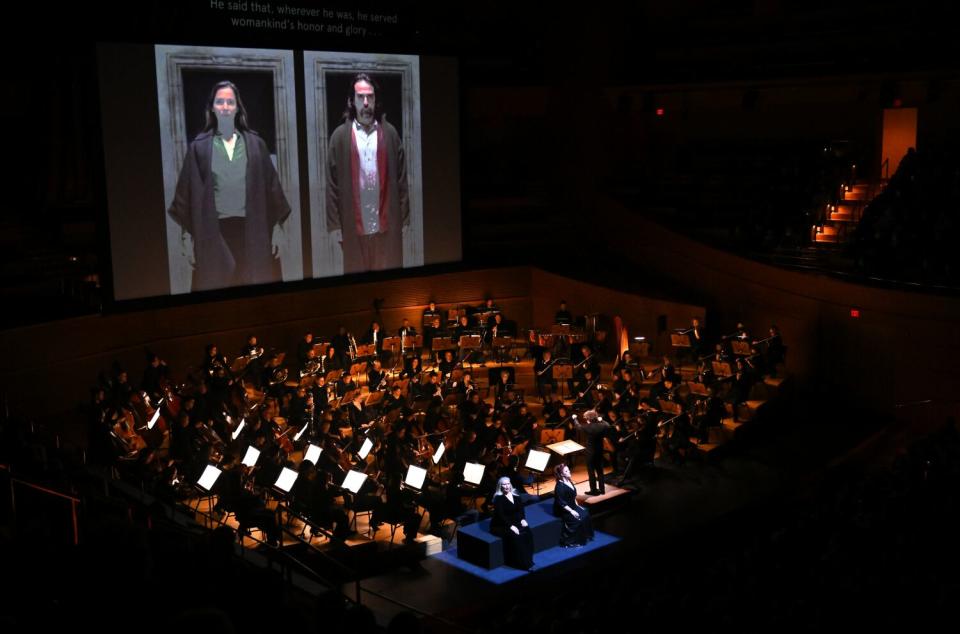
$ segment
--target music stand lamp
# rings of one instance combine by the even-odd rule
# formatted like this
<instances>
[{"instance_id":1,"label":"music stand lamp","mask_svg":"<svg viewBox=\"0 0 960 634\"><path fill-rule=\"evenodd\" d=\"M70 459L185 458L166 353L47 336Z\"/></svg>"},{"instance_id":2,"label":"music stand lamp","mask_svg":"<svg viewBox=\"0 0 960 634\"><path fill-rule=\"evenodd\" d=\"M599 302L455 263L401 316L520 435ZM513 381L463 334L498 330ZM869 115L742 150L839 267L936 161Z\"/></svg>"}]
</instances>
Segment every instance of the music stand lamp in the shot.
<instances>
[{"instance_id":1,"label":"music stand lamp","mask_svg":"<svg viewBox=\"0 0 960 634\"><path fill-rule=\"evenodd\" d=\"M239 436L246 425L245 418L242 418L240 423L231 435L231 439L235 441Z\"/></svg>"},{"instance_id":2,"label":"music stand lamp","mask_svg":"<svg viewBox=\"0 0 960 634\"><path fill-rule=\"evenodd\" d=\"M535 479L538 498L540 494L540 486L542 477L548 466L550 458L550 453L533 449L528 452L524 467L536 473L537 477Z\"/></svg>"},{"instance_id":3,"label":"music stand lamp","mask_svg":"<svg viewBox=\"0 0 960 634\"><path fill-rule=\"evenodd\" d=\"M484 476L485 464L466 462L464 466L463 475L465 485L474 490L471 503L475 505L479 492L479 488Z\"/></svg>"},{"instance_id":4,"label":"music stand lamp","mask_svg":"<svg viewBox=\"0 0 960 634\"><path fill-rule=\"evenodd\" d=\"M370 439L365 437L363 442L357 454L361 461L365 461L373 447L373 443Z\"/></svg>"}]
</instances>

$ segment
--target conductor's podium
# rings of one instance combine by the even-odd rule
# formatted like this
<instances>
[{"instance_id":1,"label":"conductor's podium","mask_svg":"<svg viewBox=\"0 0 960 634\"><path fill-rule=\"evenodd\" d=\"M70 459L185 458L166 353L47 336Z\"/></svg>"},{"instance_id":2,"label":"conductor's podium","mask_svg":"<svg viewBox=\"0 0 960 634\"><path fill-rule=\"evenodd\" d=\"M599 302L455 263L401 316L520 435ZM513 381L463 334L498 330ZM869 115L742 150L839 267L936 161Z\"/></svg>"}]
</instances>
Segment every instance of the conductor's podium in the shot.
<instances>
[{"instance_id":1,"label":"conductor's podium","mask_svg":"<svg viewBox=\"0 0 960 634\"><path fill-rule=\"evenodd\" d=\"M503 543L501 538L489 532L491 520L487 518L479 522L461 527L457 532L457 557L471 564L490 569L504 565ZM553 499L543 502L538 502L525 507L526 520L533 535L534 552L538 552L557 546L560 541L562 523L552 514Z\"/></svg>"}]
</instances>

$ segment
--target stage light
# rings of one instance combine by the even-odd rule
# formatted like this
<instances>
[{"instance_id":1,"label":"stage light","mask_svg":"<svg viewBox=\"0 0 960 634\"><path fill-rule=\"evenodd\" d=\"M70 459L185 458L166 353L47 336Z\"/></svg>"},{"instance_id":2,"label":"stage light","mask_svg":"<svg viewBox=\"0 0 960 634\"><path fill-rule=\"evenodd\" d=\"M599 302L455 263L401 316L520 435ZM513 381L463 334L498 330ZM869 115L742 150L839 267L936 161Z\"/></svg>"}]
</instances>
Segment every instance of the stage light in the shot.
<instances>
[{"instance_id":1,"label":"stage light","mask_svg":"<svg viewBox=\"0 0 960 634\"><path fill-rule=\"evenodd\" d=\"M665 113L665 109L662 107L658 107L655 112L658 117L662 117Z\"/></svg>"},{"instance_id":2,"label":"stage light","mask_svg":"<svg viewBox=\"0 0 960 634\"><path fill-rule=\"evenodd\" d=\"M861 314L860 315L860 310L856 308L851 308L850 311L850 317L853 318L860 318Z\"/></svg>"}]
</instances>

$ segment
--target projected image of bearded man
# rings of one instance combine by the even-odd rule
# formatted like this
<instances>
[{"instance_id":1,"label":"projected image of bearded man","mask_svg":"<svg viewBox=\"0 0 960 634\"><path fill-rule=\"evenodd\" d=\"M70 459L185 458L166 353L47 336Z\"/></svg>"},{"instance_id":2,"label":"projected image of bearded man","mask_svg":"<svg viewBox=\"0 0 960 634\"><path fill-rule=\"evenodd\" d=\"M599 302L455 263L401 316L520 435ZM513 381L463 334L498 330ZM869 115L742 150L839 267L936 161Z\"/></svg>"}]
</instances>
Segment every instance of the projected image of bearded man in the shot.
<instances>
[{"instance_id":1,"label":"projected image of bearded man","mask_svg":"<svg viewBox=\"0 0 960 634\"><path fill-rule=\"evenodd\" d=\"M344 273L395 268L403 266L403 231L410 223L406 170L402 140L396 128L387 122L380 107L378 84L369 75L361 73L353 78L343 122L331 134L327 158L326 207L327 228L343 246Z\"/></svg>"},{"instance_id":2,"label":"projected image of bearded man","mask_svg":"<svg viewBox=\"0 0 960 634\"><path fill-rule=\"evenodd\" d=\"M236 86L227 80L214 85L207 102L204 128L188 148L169 213L183 230L183 253L194 269L192 291L271 282L281 280L280 249L283 242L283 223L291 212L265 141L248 126L247 113Z\"/></svg>"}]
</instances>

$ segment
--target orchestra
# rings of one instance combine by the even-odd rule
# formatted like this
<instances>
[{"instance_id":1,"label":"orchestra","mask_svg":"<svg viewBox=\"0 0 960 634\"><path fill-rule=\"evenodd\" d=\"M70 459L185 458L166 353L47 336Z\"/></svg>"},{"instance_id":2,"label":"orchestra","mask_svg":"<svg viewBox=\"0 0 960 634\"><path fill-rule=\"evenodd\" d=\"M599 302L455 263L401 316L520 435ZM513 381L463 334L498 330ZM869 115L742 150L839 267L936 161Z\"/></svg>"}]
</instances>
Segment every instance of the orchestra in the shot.
<instances>
[{"instance_id":1,"label":"orchestra","mask_svg":"<svg viewBox=\"0 0 960 634\"><path fill-rule=\"evenodd\" d=\"M431 514L463 509L458 493L475 498L500 476L510 477L519 488L533 478L519 466L528 449L540 448L557 433L587 446L592 490L604 492L603 466L611 463L618 484L632 481L640 467L660 459L682 464L727 418L737 421L755 383L782 373L787 353L778 329L772 325L765 339L753 340L741 322L731 334L711 342L697 317L683 333L694 338L685 353L695 361L684 365L678 349L661 355L659 362L635 357L628 348L612 355L587 333L572 326L576 321L562 302L553 324L522 337L491 297L476 308L451 309L449 324L434 302L422 311L422 347L413 341L419 334L406 316L399 325L372 320L361 345L344 325L329 339L306 331L290 358L293 372L286 372L284 352L263 346L253 333L232 361L213 343L207 344L201 363L180 376L157 355L149 352L139 390L130 385L127 370L117 367L94 388L92 427L103 450L123 472L181 486L194 484L207 465L215 464L227 474L220 488L220 509L237 512L243 524L262 527L271 542L277 541L276 517L264 509L268 499L339 540L350 535L349 513L367 505L373 513L372 525L397 519L410 527L407 537L415 536L420 507L427 510L434 530L443 522ZM459 472L468 461L485 465L483 486L470 489ZM423 490L409 491L402 482L411 464L429 472ZM370 481L358 495L341 488L348 470L363 472ZM291 493L278 492L273 483L285 467L300 473ZM486 356L505 342L525 359L517 364L509 355ZM463 337L478 335L481 353L457 348ZM255 465L240 464L249 447L260 452ZM314 463L304 459L310 444L321 450ZM430 343L447 339L455 345L435 352ZM495 359L497 365L478 371L481 358ZM387 326L401 344L384 343ZM432 460L443 444L442 460ZM556 354L570 349L575 357Z\"/></svg>"}]
</instances>

